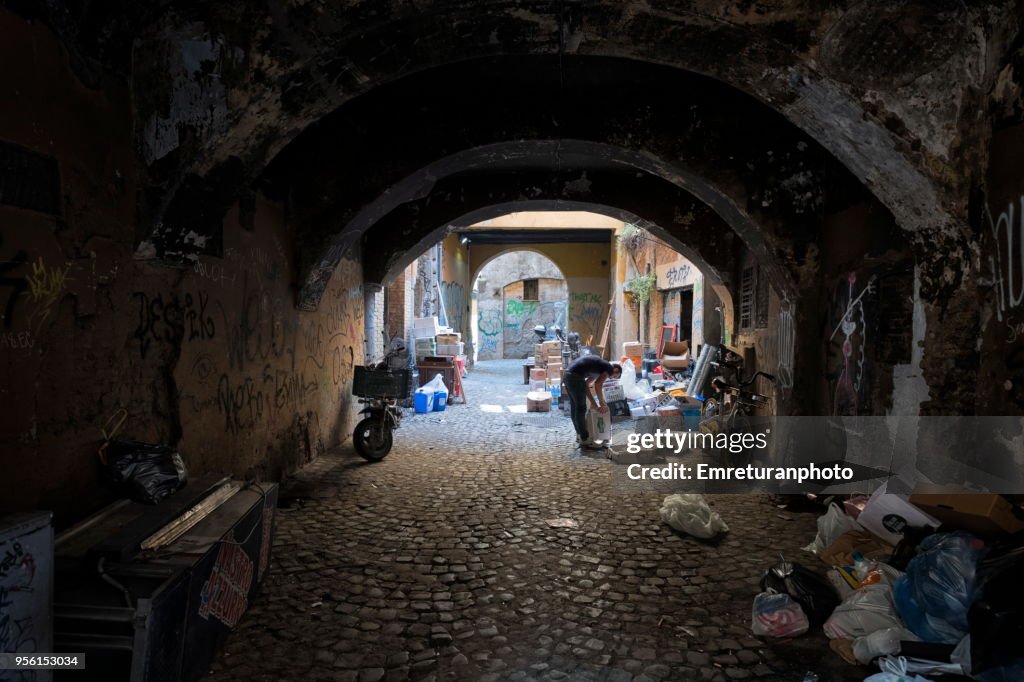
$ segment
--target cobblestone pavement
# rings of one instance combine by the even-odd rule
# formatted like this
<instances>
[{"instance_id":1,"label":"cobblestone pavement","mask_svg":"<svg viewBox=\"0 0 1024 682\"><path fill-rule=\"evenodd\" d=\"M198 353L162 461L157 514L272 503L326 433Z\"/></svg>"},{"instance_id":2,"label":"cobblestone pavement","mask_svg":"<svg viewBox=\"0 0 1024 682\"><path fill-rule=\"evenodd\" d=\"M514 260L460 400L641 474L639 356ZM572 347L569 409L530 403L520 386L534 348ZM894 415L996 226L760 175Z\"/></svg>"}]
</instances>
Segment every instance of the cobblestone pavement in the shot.
<instances>
[{"instance_id":1,"label":"cobblestone pavement","mask_svg":"<svg viewBox=\"0 0 1024 682\"><path fill-rule=\"evenodd\" d=\"M722 495L708 498L732 529L714 545L674 533L658 519L659 494L611 494L610 475L616 464L574 452L572 427L564 413L526 414L520 364L496 361L478 365L466 383L470 404L449 406L446 412L407 416L396 435L396 447L382 463L366 464L346 446L319 459L284 486L271 570L262 589L215 662L209 680L392 680L415 679L502 680L802 680L809 669L822 680L861 680L870 671L849 667L830 651L822 634L775 643L750 636L750 609L761 573L781 552L812 567L817 560L799 549L815 536L815 515L781 510L763 495ZM551 528L546 519L573 518L578 528Z\"/></svg>"}]
</instances>

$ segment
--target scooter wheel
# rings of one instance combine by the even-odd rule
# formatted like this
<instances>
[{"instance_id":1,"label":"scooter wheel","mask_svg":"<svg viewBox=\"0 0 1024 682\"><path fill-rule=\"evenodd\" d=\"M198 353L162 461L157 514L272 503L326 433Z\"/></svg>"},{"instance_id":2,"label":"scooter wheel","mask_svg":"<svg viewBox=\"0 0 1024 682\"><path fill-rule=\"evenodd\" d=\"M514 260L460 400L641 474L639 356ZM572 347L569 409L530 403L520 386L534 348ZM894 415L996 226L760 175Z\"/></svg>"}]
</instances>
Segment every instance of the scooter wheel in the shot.
<instances>
[{"instance_id":1,"label":"scooter wheel","mask_svg":"<svg viewBox=\"0 0 1024 682\"><path fill-rule=\"evenodd\" d=\"M356 451L363 459L373 462L382 460L390 451L393 445L393 434L391 429L381 424L379 419L370 417L364 419L357 424L353 434L353 444Z\"/></svg>"}]
</instances>

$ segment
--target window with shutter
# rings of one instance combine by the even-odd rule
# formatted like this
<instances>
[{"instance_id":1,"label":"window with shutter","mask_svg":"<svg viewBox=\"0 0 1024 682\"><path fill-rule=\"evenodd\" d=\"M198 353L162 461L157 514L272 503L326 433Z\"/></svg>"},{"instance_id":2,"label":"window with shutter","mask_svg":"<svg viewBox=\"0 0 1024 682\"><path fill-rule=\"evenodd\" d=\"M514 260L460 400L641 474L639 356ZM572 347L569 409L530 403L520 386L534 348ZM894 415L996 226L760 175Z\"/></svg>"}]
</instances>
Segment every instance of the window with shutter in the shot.
<instances>
[{"instance_id":1,"label":"window with shutter","mask_svg":"<svg viewBox=\"0 0 1024 682\"><path fill-rule=\"evenodd\" d=\"M739 325L741 332L747 332L753 330L754 318L755 292L755 276L753 267L747 267L742 272L740 286Z\"/></svg>"}]
</instances>

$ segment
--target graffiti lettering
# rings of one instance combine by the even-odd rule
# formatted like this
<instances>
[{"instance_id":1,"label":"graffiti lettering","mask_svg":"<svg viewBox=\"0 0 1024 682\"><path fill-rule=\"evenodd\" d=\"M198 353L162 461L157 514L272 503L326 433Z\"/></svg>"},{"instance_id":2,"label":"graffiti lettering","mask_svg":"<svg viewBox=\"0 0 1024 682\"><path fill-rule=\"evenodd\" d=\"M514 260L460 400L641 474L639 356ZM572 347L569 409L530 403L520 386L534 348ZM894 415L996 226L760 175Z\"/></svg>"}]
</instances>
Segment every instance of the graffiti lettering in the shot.
<instances>
[{"instance_id":1,"label":"graffiti lettering","mask_svg":"<svg viewBox=\"0 0 1024 682\"><path fill-rule=\"evenodd\" d=\"M213 262L211 263L206 263L198 259L194 265L193 271L199 276L219 284L235 284L237 277L233 272L229 274L223 264Z\"/></svg>"},{"instance_id":2,"label":"graffiti lettering","mask_svg":"<svg viewBox=\"0 0 1024 682\"><path fill-rule=\"evenodd\" d=\"M217 391L217 400L218 408L225 420L225 431L235 434L253 428L263 418L265 405L262 391L251 378L246 378L239 384L232 386L231 381L227 374L222 374L219 381Z\"/></svg>"},{"instance_id":3,"label":"graffiti lettering","mask_svg":"<svg viewBox=\"0 0 1024 682\"><path fill-rule=\"evenodd\" d=\"M690 274L691 268L687 263L679 266L674 266L666 271L666 279L668 287L669 288L680 286L687 282Z\"/></svg>"},{"instance_id":4,"label":"graffiti lettering","mask_svg":"<svg viewBox=\"0 0 1024 682\"><path fill-rule=\"evenodd\" d=\"M569 317L573 330L578 332L585 339L588 335L592 336L596 334L601 324L604 312L604 308L600 305L601 299L600 295L590 294L588 296L598 299L596 301L585 303L574 302L570 304Z\"/></svg>"},{"instance_id":5,"label":"graffiti lettering","mask_svg":"<svg viewBox=\"0 0 1024 682\"><path fill-rule=\"evenodd\" d=\"M250 289L247 272L243 277L243 286L241 318L237 325L229 324L228 314L223 305L219 304L227 335L229 367L243 370L248 363L258 362L262 363L271 358L281 358L290 353L294 362L294 342L295 326L285 324L273 314L270 300L262 289Z\"/></svg>"},{"instance_id":6,"label":"graffiti lettering","mask_svg":"<svg viewBox=\"0 0 1024 682\"><path fill-rule=\"evenodd\" d=\"M1024 300L1024 194L1016 202L1010 201L994 222L990 213L986 211L995 253L989 256L989 266L994 282L997 298L997 320L1002 321L1006 312L1019 307ZM1001 244L1005 242L1005 253Z\"/></svg>"},{"instance_id":7,"label":"graffiti lettering","mask_svg":"<svg viewBox=\"0 0 1024 682\"><path fill-rule=\"evenodd\" d=\"M536 311L538 305L538 301L525 301L518 299L507 299L505 312L506 316L506 326L517 323L515 319L510 321L509 318L520 318L531 315ZM517 320L521 323L521 319Z\"/></svg>"},{"instance_id":8,"label":"graffiti lettering","mask_svg":"<svg viewBox=\"0 0 1024 682\"><path fill-rule=\"evenodd\" d=\"M214 338L216 330L215 322L207 312L209 300L206 292L201 292L195 297L191 294L186 294L182 303L175 294L165 302L161 294L152 297L142 292L136 292L132 295L138 302L138 323L133 336L138 340L141 357L145 358L152 343L164 341L173 342L181 339L190 341Z\"/></svg>"},{"instance_id":9,"label":"graffiti lettering","mask_svg":"<svg viewBox=\"0 0 1024 682\"><path fill-rule=\"evenodd\" d=\"M34 339L31 332L6 332L0 334L0 348L17 349L30 349L34 347Z\"/></svg>"},{"instance_id":10,"label":"graffiti lettering","mask_svg":"<svg viewBox=\"0 0 1024 682\"><path fill-rule=\"evenodd\" d=\"M67 263L63 268L47 267L41 256L37 261L31 265L31 273L26 276L29 288L28 292L29 298L34 307L29 316L29 324L36 320L36 330L49 318L53 306L60 298L66 290L67 283L70 279L68 275L71 265Z\"/></svg>"}]
</instances>

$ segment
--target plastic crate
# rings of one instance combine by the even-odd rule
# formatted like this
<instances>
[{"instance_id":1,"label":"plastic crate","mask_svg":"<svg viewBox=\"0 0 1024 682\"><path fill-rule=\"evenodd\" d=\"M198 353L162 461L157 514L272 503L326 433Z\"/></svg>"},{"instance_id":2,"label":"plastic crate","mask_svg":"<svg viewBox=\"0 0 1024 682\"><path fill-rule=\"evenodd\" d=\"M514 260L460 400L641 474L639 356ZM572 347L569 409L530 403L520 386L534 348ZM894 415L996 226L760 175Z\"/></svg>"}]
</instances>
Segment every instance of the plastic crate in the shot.
<instances>
[{"instance_id":1,"label":"plastic crate","mask_svg":"<svg viewBox=\"0 0 1024 682\"><path fill-rule=\"evenodd\" d=\"M364 366L355 366L354 371L352 393L357 396L405 398L410 394L411 378L411 370L405 369L400 370L380 369L374 369Z\"/></svg>"}]
</instances>

